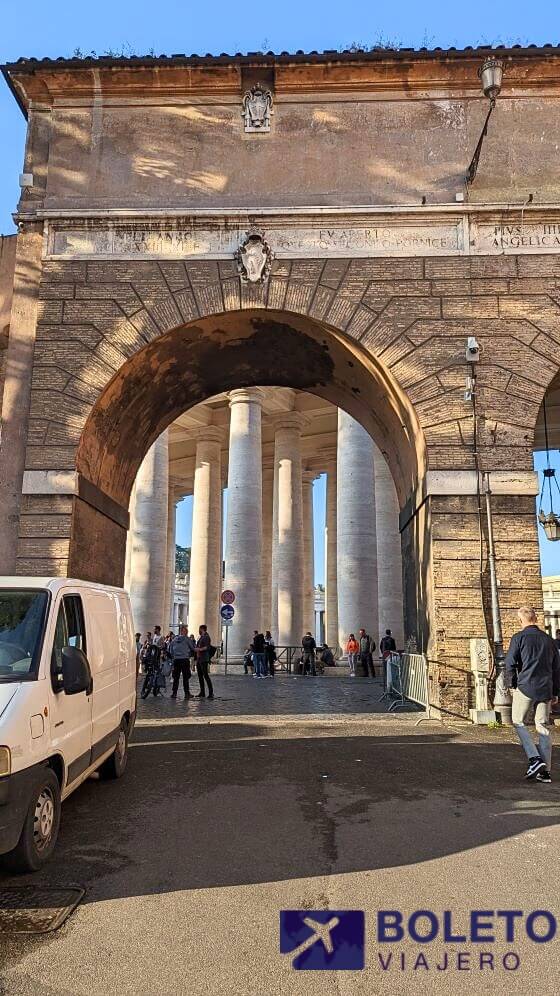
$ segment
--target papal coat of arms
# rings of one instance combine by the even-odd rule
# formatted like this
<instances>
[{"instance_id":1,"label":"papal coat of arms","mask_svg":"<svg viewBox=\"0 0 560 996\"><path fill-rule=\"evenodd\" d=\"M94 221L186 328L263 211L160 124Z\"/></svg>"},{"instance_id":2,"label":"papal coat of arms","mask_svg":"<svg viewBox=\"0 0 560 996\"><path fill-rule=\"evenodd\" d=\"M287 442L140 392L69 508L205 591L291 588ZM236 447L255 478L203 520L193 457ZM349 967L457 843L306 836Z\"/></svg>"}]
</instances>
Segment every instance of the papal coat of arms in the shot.
<instances>
[{"instance_id":1,"label":"papal coat of arms","mask_svg":"<svg viewBox=\"0 0 560 996\"><path fill-rule=\"evenodd\" d=\"M262 84L257 83L246 92L243 98L243 112L245 132L266 132L270 131L270 122L272 111L272 95L269 89Z\"/></svg>"},{"instance_id":2,"label":"papal coat of arms","mask_svg":"<svg viewBox=\"0 0 560 996\"><path fill-rule=\"evenodd\" d=\"M266 241L262 232L252 229L236 251L235 256L239 272L243 280L254 283L263 282L267 279L272 262L273 256L272 250Z\"/></svg>"}]
</instances>

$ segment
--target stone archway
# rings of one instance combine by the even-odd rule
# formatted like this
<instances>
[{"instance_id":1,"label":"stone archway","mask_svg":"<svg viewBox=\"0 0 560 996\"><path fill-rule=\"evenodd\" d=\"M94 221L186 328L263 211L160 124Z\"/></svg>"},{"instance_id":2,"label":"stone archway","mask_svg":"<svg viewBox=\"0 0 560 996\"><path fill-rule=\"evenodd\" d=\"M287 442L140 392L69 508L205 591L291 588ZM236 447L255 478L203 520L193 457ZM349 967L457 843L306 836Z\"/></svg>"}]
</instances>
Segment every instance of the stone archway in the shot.
<instances>
[{"instance_id":1,"label":"stone archway","mask_svg":"<svg viewBox=\"0 0 560 996\"><path fill-rule=\"evenodd\" d=\"M102 390L83 428L76 454L77 493L75 497L68 560L68 574L114 584L122 584L129 494L140 463L154 440L181 412L222 391L258 385L294 387L316 393L346 409L369 431L390 463L402 506L426 470L419 460L424 452L422 434L409 401L384 368L342 334L315 320L283 312L251 310L207 317L163 334L134 354Z\"/></svg>"}]
</instances>

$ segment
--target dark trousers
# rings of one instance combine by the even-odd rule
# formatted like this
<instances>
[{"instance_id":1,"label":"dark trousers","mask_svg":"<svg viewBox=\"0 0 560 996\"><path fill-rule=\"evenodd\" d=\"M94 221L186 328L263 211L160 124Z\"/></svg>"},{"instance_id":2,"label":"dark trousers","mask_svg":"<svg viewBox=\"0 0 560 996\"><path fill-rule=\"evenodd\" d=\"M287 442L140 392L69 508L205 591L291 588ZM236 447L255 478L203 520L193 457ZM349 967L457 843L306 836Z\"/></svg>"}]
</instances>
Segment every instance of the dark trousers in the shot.
<instances>
[{"instance_id":1,"label":"dark trousers","mask_svg":"<svg viewBox=\"0 0 560 996\"><path fill-rule=\"evenodd\" d=\"M315 652L304 652L303 659L303 675L309 673L314 676L316 675L315 660Z\"/></svg>"},{"instance_id":2,"label":"dark trousers","mask_svg":"<svg viewBox=\"0 0 560 996\"><path fill-rule=\"evenodd\" d=\"M175 659L173 663L172 678L173 676L172 694L176 696L178 689L179 681L182 674L185 697L189 697L190 661L187 659Z\"/></svg>"},{"instance_id":3,"label":"dark trousers","mask_svg":"<svg viewBox=\"0 0 560 996\"><path fill-rule=\"evenodd\" d=\"M204 661L202 662L197 662L197 671L200 688L200 695L205 697L205 682L208 688L208 695L213 695L213 688L211 680L209 676L209 661Z\"/></svg>"},{"instance_id":4,"label":"dark trousers","mask_svg":"<svg viewBox=\"0 0 560 996\"><path fill-rule=\"evenodd\" d=\"M265 661L267 665L269 674L273 677L275 673L274 660L275 653L273 649L267 648L265 651Z\"/></svg>"},{"instance_id":5,"label":"dark trousers","mask_svg":"<svg viewBox=\"0 0 560 996\"><path fill-rule=\"evenodd\" d=\"M369 653L363 653L360 655L365 677L372 676L370 677L375 677L375 670L373 658L373 654Z\"/></svg>"}]
</instances>

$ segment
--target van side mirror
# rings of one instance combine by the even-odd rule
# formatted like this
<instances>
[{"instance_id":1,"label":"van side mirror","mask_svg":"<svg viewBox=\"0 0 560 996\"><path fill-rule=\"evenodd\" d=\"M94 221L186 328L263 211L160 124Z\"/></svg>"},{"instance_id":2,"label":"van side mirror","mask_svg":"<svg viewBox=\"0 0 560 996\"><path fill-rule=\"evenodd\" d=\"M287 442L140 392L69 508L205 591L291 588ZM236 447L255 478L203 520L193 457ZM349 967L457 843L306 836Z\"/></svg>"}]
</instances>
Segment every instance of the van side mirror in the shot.
<instances>
[{"instance_id":1,"label":"van side mirror","mask_svg":"<svg viewBox=\"0 0 560 996\"><path fill-rule=\"evenodd\" d=\"M89 694L92 688L92 677L88 661L85 655L81 649L74 647L68 646L63 648L61 653L62 663L62 682L64 693L70 695L77 694L84 691Z\"/></svg>"}]
</instances>

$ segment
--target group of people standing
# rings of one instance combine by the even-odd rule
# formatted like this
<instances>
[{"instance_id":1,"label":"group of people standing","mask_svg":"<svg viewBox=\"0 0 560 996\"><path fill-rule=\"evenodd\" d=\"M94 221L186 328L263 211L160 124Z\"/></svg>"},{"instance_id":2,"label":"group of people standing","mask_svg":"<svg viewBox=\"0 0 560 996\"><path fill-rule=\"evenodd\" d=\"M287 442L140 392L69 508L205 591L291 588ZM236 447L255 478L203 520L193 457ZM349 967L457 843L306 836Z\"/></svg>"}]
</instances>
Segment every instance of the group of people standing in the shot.
<instances>
[{"instance_id":1,"label":"group of people standing","mask_svg":"<svg viewBox=\"0 0 560 996\"><path fill-rule=\"evenodd\" d=\"M375 669L373 655L376 649L376 641L368 635L365 629L360 628L357 640L353 632L349 636L346 647L350 676L355 677L357 673L357 667L360 663L365 677L375 677ZM380 642L380 653L382 658L386 659L390 653L396 652L396 643L390 629L387 629L384 636Z\"/></svg>"},{"instance_id":2,"label":"group of people standing","mask_svg":"<svg viewBox=\"0 0 560 996\"><path fill-rule=\"evenodd\" d=\"M270 631L268 629L264 635L256 629L253 634L253 639L250 645L245 652L244 657L244 671L247 675L252 667L254 678L259 678L274 677L275 670L276 654L275 644Z\"/></svg>"},{"instance_id":3,"label":"group of people standing","mask_svg":"<svg viewBox=\"0 0 560 996\"><path fill-rule=\"evenodd\" d=\"M200 625L198 640L193 634L189 635L187 626L181 626L177 635L170 632L164 637L161 631L161 626L155 625L153 634L149 631L143 641L140 633L136 633L137 664L146 673L149 668L156 668L163 678L172 676L172 687L171 698L176 700L181 678L182 680L185 700L193 697L189 685L191 674L197 673L200 689L197 697L213 699L214 695L212 682L209 673L209 665L215 649L212 644L206 625Z\"/></svg>"},{"instance_id":4,"label":"group of people standing","mask_svg":"<svg viewBox=\"0 0 560 996\"><path fill-rule=\"evenodd\" d=\"M243 660L245 675L252 671L254 678L274 677L277 657L275 644L269 629L264 634L255 629L251 643L246 649ZM333 652L326 644L318 647L312 634L309 630L302 638L300 656L293 661L293 672L308 676L323 672L325 666L334 666L336 662ZM374 654L376 647L376 641L362 627L357 640L351 632L345 648L351 677L357 676L357 668L360 664L365 677L375 677ZM396 643L389 628L380 642L380 652L383 659L396 650Z\"/></svg>"}]
</instances>

